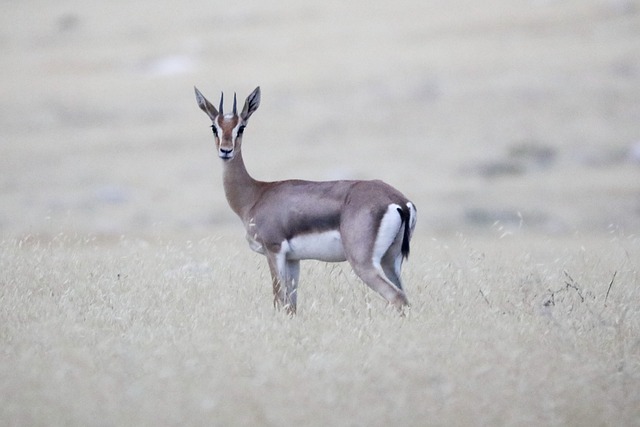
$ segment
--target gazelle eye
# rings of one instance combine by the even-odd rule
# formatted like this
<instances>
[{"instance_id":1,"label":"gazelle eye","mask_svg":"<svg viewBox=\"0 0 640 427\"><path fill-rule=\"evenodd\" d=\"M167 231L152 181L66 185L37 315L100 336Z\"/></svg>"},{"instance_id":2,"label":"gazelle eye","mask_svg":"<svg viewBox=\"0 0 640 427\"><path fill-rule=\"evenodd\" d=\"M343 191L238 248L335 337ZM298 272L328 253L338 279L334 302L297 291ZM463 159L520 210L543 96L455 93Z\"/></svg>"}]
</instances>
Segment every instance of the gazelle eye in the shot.
<instances>
[{"instance_id":1,"label":"gazelle eye","mask_svg":"<svg viewBox=\"0 0 640 427\"><path fill-rule=\"evenodd\" d=\"M217 129L215 125L212 125L211 127L212 131L215 136L219 136L218 135Z\"/></svg>"},{"instance_id":2,"label":"gazelle eye","mask_svg":"<svg viewBox=\"0 0 640 427\"><path fill-rule=\"evenodd\" d=\"M238 136L242 135L244 131L246 126L244 125L242 125L238 128L237 135Z\"/></svg>"}]
</instances>

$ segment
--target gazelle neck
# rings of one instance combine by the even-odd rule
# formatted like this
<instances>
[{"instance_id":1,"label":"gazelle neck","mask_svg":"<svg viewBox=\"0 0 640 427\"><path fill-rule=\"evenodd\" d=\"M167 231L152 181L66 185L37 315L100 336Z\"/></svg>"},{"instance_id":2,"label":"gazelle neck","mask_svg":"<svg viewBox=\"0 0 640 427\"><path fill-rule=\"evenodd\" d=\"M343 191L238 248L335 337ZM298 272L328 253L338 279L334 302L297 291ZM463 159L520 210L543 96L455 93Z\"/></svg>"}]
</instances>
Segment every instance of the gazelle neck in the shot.
<instances>
[{"instance_id":1,"label":"gazelle neck","mask_svg":"<svg viewBox=\"0 0 640 427\"><path fill-rule=\"evenodd\" d=\"M223 162L223 184L226 197L230 206L234 212L244 220L247 212L257 201L259 189L259 182L252 178L249 174L244 163L241 151L238 151L232 159Z\"/></svg>"}]
</instances>

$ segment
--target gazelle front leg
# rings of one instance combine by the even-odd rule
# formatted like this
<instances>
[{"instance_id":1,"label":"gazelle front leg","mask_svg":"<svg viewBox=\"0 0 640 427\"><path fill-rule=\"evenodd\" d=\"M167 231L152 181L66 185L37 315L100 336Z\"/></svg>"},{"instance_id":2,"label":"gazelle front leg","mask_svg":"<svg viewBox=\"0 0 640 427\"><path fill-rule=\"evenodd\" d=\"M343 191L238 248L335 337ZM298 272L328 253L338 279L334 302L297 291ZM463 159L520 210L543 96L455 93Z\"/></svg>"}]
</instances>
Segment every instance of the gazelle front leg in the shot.
<instances>
[{"instance_id":1,"label":"gazelle front leg","mask_svg":"<svg viewBox=\"0 0 640 427\"><path fill-rule=\"evenodd\" d=\"M267 252L266 254L272 278L273 291L274 297L274 307L280 308L284 308L288 314L295 314L297 307L297 288L299 277L299 273L300 269L298 260L287 260L285 252L281 251L276 253L272 252Z\"/></svg>"}]
</instances>

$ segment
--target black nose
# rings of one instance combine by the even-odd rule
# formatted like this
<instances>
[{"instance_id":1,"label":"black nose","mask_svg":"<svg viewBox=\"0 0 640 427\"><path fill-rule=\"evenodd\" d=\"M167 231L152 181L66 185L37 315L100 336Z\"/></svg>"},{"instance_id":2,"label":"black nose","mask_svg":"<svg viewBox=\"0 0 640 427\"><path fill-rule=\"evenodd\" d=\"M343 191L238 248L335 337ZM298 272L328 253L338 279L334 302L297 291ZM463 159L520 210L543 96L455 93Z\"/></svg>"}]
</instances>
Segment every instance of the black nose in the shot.
<instances>
[{"instance_id":1,"label":"black nose","mask_svg":"<svg viewBox=\"0 0 640 427\"><path fill-rule=\"evenodd\" d=\"M224 160L228 160L232 158L233 154L232 155L233 149L226 149L220 148L219 153L219 157Z\"/></svg>"}]
</instances>

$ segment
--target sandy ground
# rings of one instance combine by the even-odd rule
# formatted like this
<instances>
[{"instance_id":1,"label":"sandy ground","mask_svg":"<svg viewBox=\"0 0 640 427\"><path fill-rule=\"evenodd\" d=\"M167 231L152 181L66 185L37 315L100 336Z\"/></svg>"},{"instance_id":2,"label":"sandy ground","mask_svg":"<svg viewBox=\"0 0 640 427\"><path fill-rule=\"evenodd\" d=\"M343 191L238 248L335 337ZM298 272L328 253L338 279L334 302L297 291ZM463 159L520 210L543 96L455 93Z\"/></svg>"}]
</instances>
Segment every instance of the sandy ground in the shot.
<instances>
[{"instance_id":1,"label":"sandy ground","mask_svg":"<svg viewBox=\"0 0 640 427\"><path fill-rule=\"evenodd\" d=\"M0 20L1 63L0 232L3 236L65 232L113 234L180 232L210 232L217 225L240 227L225 204L207 119L195 106L193 84L214 100L222 90L244 97L260 84L264 99L245 136L245 160L257 179L382 178L403 190L420 207L420 227L429 234L482 231L494 225L550 234L607 231L612 225L633 234L640 225L640 2L618 0L582 1L528 1L472 2L243 2L236 4L201 2L185 6L163 1L127 3L43 2L29 1L7 7Z\"/></svg>"}]
</instances>

